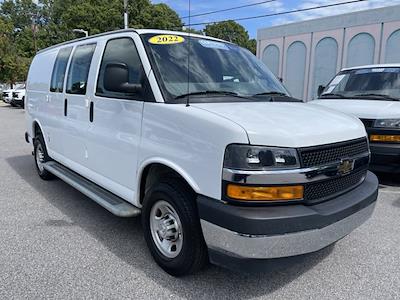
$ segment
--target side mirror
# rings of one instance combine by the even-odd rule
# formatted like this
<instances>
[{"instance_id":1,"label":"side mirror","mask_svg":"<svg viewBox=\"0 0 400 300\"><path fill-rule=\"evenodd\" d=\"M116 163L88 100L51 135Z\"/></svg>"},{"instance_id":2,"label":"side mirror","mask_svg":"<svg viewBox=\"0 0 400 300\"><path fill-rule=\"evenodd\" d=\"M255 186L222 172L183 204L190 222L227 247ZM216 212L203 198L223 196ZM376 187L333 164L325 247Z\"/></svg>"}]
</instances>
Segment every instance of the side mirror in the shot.
<instances>
[{"instance_id":1,"label":"side mirror","mask_svg":"<svg viewBox=\"0 0 400 300\"><path fill-rule=\"evenodd\" d=\"M323 92L324 91L326 87L322 85L319 85L318 90L317 94L318 92L318 97L320 97Z\"/></svg>"},{"instance_id":2,"label":"side mirror","mask_svg":"<svg viewBox=\"0 0 400 300\"><path fill-rule=\"evenodd\" d=\"M141 84L137 84L129 83L129 69L127 65L122 63L110 63L106 65L103 82L103 85L105 89L112 92L129 93L141 93L142 88Z\"/></svg>"}]
</instances>

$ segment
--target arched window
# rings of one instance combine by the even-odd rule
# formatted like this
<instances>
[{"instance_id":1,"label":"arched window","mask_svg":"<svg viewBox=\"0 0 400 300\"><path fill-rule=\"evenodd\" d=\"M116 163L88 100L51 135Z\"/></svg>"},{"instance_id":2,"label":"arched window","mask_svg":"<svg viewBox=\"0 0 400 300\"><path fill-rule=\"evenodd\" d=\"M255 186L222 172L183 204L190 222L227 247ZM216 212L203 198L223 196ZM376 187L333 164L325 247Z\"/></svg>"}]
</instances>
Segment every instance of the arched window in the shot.
<instances>
[{"instance_id":1,"label":"arched window","mask_svg":"<svg viewBox=\"0 0 400 300\"><path fill-rule=\"evenodd\" d=\"M400 48L399 50L400 42L400 30L397 30L391 34L387 41L386 48L385 59L385 63L400 63Z\"/></svg>"},{"instance_id":2,"label":"arched window","mask_svg":"<svg viewBox=\"0 0 400 300\"><path fill-rule=\"evenodd\" d=\"M275 45L272 44L267 46L263 52L262 61L264 62L274 75L278 77L280 75L279 74L280 53L279 48Z\"/></svg>"},{"instance_id":3,"label":"arched window","mask_svg":"<svg viewBox=\"0 0 400 300\"><path fill-rule=\"evenodd\" d=\"M314 62L313 79L312 94L311 96L314 100L317 96L318 86L328 84L331 79L336 75L337 64L338 54L338 43L334 38L328 37L320 40L317 44L315 48Z\"/></svg>"},{"instance_id":4,"label":"arched window","mask_svg":"<svg viewBox=\"0 0 400 300\"><path fill-rule=\"evenodd\" d=\"M349 43L348 48L347 58L347 62L346 67L350 67L373 64L374 62L375 40L371 34L365 33L360 33L353 37Z\"/></svg>"},{"instance_id":5,"label":"arched window","mask_svg":"<svg viewBox=\"0 0 400 300\"><path fill-rule=\"evenodd\" d=\"M305 43L298 41L292 43L289 47L287 51L286 69L285 80L285 84L291 93L293 97L303 99L304 87L305 74L306 66L306 48Z\"/></svg>"}]
</instances>

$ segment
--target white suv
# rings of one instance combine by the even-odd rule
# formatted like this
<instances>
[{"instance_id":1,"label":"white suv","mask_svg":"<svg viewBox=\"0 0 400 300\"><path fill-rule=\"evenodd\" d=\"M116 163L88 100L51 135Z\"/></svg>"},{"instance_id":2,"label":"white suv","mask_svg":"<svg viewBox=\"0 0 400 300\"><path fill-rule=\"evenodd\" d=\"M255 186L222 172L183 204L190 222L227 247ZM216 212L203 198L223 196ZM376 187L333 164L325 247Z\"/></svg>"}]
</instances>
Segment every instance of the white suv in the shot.
<instances>
[{"instance_id":1,"label":"white suv","mask_svg":"<svg viewBox=\"0 0 400 300\"><path fill-rule=\"evenodd\" d=\"M191 273L199 269L208 261L230 267L261 267L266 259L288 257L319 250L343 238L372 215L377 197L378 182L376 176L368 172L369 150L365 130L361 122L355 118L293 99L267 68L248 51L234 44L203 36L155 30L122 30L65 43L43 50L36 55L29 70L26 101L27 141L33 144L36 165L40 178L49 179L55 175L70 184L114 214L125 218L141 214L146 242L154 258L163 269L176 276Z\"/></svg>"}]
</instances>

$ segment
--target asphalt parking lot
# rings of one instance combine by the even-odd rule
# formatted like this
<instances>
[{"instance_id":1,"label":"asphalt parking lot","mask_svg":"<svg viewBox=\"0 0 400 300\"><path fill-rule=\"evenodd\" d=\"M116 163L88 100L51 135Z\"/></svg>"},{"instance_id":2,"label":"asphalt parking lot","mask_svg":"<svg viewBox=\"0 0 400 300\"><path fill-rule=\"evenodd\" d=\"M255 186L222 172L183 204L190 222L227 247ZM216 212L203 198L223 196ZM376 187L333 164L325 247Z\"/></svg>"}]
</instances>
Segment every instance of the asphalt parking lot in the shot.
<instances>
[{"instance_id":1,"label":"asphalt parking lot","mask_svg":"<svg viewBox=\"0 0 400 300\"><path fill-rule=\"evenodd\" d=\"M126 298L156 299L173 298L214 299L226 298L305 299L400 299L400 180L390 175L380 175L381 185L377 208L372 218L361 227L335 245L302 258L286 269L269 270L264 273L252 274L236 273L216 267L210 266L198 274L183 278L174 278L163 272L153 261L146 247L139 219L123 219L114 216L60 180L45 182L37 176L30 146L24 142L24 111L0 103L0 299L87 298L121 299Z\"/></svg>"}]
</instances>

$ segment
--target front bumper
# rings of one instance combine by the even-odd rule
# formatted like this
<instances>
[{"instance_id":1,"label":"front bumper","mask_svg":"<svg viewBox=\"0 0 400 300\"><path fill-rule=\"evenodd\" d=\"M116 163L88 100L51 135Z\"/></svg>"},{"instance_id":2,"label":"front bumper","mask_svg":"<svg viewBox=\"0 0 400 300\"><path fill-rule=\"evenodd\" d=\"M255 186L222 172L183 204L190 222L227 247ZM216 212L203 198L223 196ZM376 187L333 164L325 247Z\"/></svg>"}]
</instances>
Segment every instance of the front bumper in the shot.
<instances>
[{"instance_id":1,"label":"front bumper","mask_svg":"<svg viewBox=\"0 0 400 300\"><path fill-rule=\"evenodd\" d=\"M219 201L201 196L197 200L203 233L206 243L212 253L216 252L232 258L255 259L265 259L289 257L314 252L324 248L344 237L365 222L373 212L378 192L378 179L369 171L366 179L362 184L347 193L325 202L308 206L303 204L260 207L247 207L225 204ZM214 255L210 259L215 263L220 264L212 258L218 256Z\"/></svg>"},{"instance_id":2,"label":"front bumper","mask_svg":"<svg viewBox=\"0 0 400 300\"><path fill-rule=\"evenodd\" d=\"M23 104L23 99L15 98L13 98L10 102L10 103L18 106L22 106Z\"/></svg>"},{"instance_id":3,"label":"front bumper","mask_svg":"<svg viewBox=\"0 0 400 300\"><path fill-rule=\"evenodd\" d=\"M371 156L370 169L377 172L381 172L400 173L400 144L387 144L371 143L370 146L371 152Z\"/></svg>"}]
</instances>

